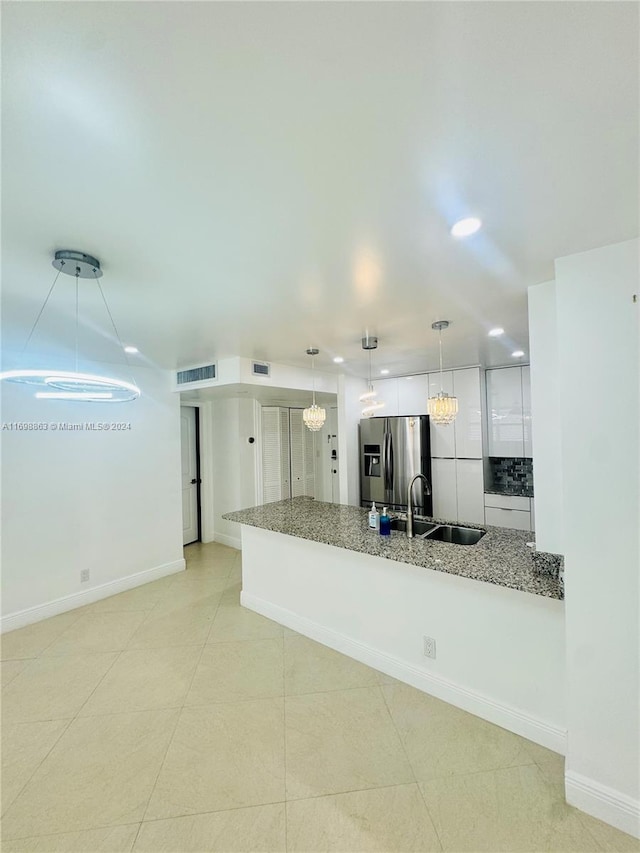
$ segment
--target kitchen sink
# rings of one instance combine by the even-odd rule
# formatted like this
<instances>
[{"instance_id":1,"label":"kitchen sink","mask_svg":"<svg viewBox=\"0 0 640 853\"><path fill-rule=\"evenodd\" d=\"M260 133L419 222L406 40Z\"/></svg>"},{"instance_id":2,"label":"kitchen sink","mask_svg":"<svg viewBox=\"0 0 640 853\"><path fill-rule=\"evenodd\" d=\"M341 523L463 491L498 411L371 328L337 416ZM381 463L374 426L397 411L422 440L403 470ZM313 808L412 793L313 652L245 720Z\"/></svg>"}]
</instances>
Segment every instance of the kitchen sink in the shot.
<instances>
[{"instance_id":1,"label":"kitchen sink","mask_svg":"<svg viewBox=\"0 0 640 853\"><path fill-rule=\"evenodd\" d=\"M413 527L414 537L418 538L427 536L432 531L436 529L437 525L433 523L414 518L413 523ZM391 518L391 529L397 531L406 533L407 525L406 519L402 518Z\"/></svg>"},{"instance_id":2,"label":"kitchen sink","mask_svg":"<svg viewBox=\"0 0 640 853\"><path fill-rule=\"evenodd\" d=\"M448 543L464 545L474 545L485 535L486 531L481 529L471 528L449 525L437 525L434 529L427 533L425 538Z\"/></svg>"},{"instance_id":3,"label":"kitchen sink","mask_svg":"<svg viewBox=\"0 0 640 853\"><path fill-rule=\"evenodd\" d=\"M419 519L414 519L413 524L414 538L418 538L462 545L474 545L486 534L485 530L454 525L443 525ZM391 530L406 533L407 525L406 518L391 518Z\"/></svg>"}]
</instances>

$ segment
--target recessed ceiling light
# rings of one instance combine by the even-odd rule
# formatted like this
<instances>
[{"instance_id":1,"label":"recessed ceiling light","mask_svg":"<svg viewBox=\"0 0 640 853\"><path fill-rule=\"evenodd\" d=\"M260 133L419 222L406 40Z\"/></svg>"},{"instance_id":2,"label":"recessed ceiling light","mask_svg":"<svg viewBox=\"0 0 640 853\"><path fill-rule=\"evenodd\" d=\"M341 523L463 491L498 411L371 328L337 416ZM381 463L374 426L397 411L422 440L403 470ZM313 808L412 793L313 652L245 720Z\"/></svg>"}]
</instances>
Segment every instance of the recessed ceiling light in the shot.
<instances>
[{"instance_id":1,"label":"recessed ceiling light","mask_svg":"<svg viewBox=\"0 0 640 853\"><path fill-rule=\"evenodd\" d=\"M381 369L380 372L382 375L386 375L390 373L389 369Z\"/></svg>"},{"instance_id":2,"label":"recessed ceiling light","mask_svg":"<svg viewBox=\"0 0 640 853\"><path fill-rule=\"evenodd\" d=\"M470 218L465 218L458 221L451 227L451 234L455 237L467 237L477 232L481 228L482 224L481 219L474 217L468 217Z\"/></svg>"},{"instance_id":3,"label":"recessed ceiling light","mask_svg":"<svg viewBox=\"0 0 640 853\"><path fill-rule=\"evenodd\" d=\"M140 351L134 346L129 345L124 347L124 351L129 354L136 354Z\"/></svg>"},{"instance_id":4,"label":"recessed ceiling light","mask_svg":"<svg viewBox=\"0 0 640 853\"><path fill-rule=\"evenodd\" d=\"M344 362L344 358L339 356L337 356L333 358L334 363L335 363L339 364Z\"/></svg>"},{"instance_id":5,"label":"recessed ceiling light","mask_svg":"<svg viewBox=\"0 0 640 853\"><path fill-rule=\"evenodd\" d=\"M524 351L520 350L515 350L517 351L512 352L512 357L519 358L524 356L525 355Z\"/></svg>"},{"instance_id":6,"label":"recessed ceiling light","mask_svg":"<svg viewBox=\"0 0 640 853\"><path fill-rule=\"evenodd\" d=\"M491 329L488 333L488 335L493 337L497 337L503 334L504 334L504 329L499 327L498 327Z\"/></svg>"}]
</instances>

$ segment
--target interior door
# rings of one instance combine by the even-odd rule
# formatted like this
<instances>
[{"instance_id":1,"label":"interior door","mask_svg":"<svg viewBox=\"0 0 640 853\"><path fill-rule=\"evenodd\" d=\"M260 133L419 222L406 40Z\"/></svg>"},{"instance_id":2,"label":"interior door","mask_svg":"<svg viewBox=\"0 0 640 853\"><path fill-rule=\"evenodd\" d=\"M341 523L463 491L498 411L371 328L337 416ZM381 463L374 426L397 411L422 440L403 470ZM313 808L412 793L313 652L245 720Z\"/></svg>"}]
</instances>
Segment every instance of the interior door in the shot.
<instances>
[{"instance_id":1,"label":"interior door","mask_svg":"<svg viewBox=\"0 0 640 853\"><path fill-rule=\"evenodd\" d=\"M195 408L183 406L181 410L181 449L182 471L182 504L183 526L183 544L188 544L198 540L199 534L198 503L198 465L196 419L197 413Z\"/></svg>"}]
</instances>

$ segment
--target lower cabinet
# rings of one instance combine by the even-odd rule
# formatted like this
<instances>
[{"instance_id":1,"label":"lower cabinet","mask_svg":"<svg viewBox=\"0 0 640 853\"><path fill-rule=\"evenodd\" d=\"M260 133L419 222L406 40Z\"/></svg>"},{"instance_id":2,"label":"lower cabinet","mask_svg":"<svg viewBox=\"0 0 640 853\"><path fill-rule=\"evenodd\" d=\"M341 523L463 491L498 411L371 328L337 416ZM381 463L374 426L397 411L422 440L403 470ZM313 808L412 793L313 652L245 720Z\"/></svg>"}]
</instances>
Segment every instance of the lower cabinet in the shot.
<instances>
[{"instance_id":1,"label":"lower cabinet","mask_svg":"<svg viewBox=\"0 0 640 853\"><path fill-rule=\"evenodd\" d=\"M479 524L485 524L483 464L482 459L456 459L457 515L458 521Z\"/></svg>"},{"instance_id":2,"label":"lower cabinet","mask_svg":"<svg viewBox=\"0 0 640 853\"><path fill-rule=\"evenodd\" d=\"M465 459L431 458L432 471L433 513L434 517L447 520L481 524L485 524L484 507L483 460Z\"/></svg>"},{"instance_id":3,"label":"lower cabinet","mask_svg":"<svg viewBox=\"0 0 640 853\"><path fill-rule=\"evenodd\" d=\"M436 458L431 459L433 506L433 516L445 520L457 520L457 496L456 459Z\"/></svg>"},{"instance_id":4,"label":"lower cabinet","mask_svg":"<svg viewBox=\"0 0 640 853\"><path fill-rule=\"evenodd\" d=\"M485 520L486 524L523 530L533 530L531 507L532 503L531 499L527 497L486 494L484 498L485 504Z\"/></svg>"}]
</instances>

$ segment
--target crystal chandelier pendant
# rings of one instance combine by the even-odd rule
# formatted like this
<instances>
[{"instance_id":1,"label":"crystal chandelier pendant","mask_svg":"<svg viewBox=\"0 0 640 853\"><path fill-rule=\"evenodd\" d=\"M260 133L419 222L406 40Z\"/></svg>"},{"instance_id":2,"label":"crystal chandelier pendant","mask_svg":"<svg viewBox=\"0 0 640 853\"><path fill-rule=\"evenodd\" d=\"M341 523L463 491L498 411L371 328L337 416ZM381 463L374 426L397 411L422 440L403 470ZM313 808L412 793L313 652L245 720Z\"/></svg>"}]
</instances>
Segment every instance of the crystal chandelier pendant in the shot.
<instances>
[{"instance_id":1,"label":"crystal chandelier pendant","mask_svg":"<svg viewBox=\"0 0 640 853\"><path fill-rule=\"evenodd\" d=\"M313 432L316 432L322 429L326 419L326 410L314 403L311 406L303 410L303 420L308 429Z\"/></svg>"},{"instance_id":2,"label":"crystal chandelier pendant","mask_svg":"<svg viewBox=\"0 0 640 853\"><path fill-rule=\"evenodd\" d=\"M312 405L303 410L303 422L310 431L315 432L321 430L326 420L326 410L316 404L315 395L315 371L314 358L320 351L316 348L310 348L305 351L312 359L312 373L313 395Z\"/></svg>"},{"instance_id":3,"label":"crystal chandelier pendant","mask_svg":"<svg viewBox=\"0 0 640 853\"><path fill-rule=\"evenodd\" d=\"M449 396L446 392L440 391L437 396L428 398L427 412L433 422L440 425L449 425L454 421L458 412L458 401L456 397Z\"/></svg>"},{"instance_id":4,"label":"crystal chandelier pendant","mask_svg":"<svg viewBox=\"0 0 640 853\"><path fill-rule=\"evenodd\" d=\"M458 413L458 402L457 398L446 393L443 389L442 342L441 336L442 330L447 328L450 324L449 321L443 320L432 323L432 328L439 332L439 355L440 379L441 391L435 396L429 397L427 401L427 412L433 423L444 426L453 423Z\"/></svg>"}]
</instances>

